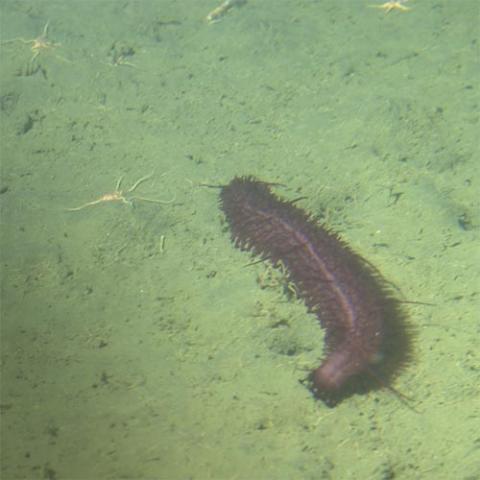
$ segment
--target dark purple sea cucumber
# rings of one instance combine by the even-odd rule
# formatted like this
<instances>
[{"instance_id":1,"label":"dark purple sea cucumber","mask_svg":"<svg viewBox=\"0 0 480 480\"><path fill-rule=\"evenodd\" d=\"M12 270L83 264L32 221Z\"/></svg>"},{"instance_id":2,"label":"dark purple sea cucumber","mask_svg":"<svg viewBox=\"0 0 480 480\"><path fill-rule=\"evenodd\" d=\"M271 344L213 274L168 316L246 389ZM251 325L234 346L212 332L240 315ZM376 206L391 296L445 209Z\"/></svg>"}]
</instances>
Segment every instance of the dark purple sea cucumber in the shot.
<instances>
[{"instance_id":1,"label":"dark purple sea cucumber","mask_svg":"<svg viewBox=\"0 0 480 480\"><path fill-rule=\"evenodd\" d=\"M303 299L309 310L317 315L326 332L325 336L326 356L319 368L313 371L310 378L315 395L331 407L355 392L365 392L388 384L399 369L408 360L410 344L409 336L404 324L404 316L399 301L394 298L389 285L372 265L355 253L335 234L320 224L310 215L290 202L278 198L271 191L271 185L251 177L236 177L221 190L221 205L231 230L232 238L236 246L268 260L275 266L283 264L288 273L288 280L293 283L299 297Z\"/></svg>"}]
</instances>

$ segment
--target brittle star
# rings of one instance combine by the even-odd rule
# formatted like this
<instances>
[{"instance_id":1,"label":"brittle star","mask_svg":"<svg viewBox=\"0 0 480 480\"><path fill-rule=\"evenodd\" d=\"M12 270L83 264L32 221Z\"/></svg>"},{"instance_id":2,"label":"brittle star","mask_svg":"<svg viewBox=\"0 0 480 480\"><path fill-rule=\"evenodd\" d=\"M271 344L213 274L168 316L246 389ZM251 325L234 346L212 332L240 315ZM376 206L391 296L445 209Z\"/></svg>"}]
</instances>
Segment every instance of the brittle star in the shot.
<instances>
[{"instance_id":1,"label":"brittle star","mask_svg":"<svg viewBox=\"0 0 480 480\"><path fill-rule=\"evenodd\" d=\"M17 38L3 42L4 44L19 41L25 44L31 44L31 50L33 54L32 58L30 59L29 63L32 64L40 54L41 50L45 50L57 47L61 45L60 43L50 42L47 37L48 33L49 22L47 22L44 27L42 33L37 37L33 39L27 40L23 38ZM70 62L70 61L60 56L56 56L65 61Z\"/></svg>"},{"instance_id":2,"label":"brittle star","mask_svg":"<svg viewBox=\"0 0 480 480\"><path fill-rule=\"evenodd\" d=\"M114 191L103 195L97 199L76 207L65 209L68 211L76 211L105 202L113 202L118 201L131 206L134 200L138 200L162 204L171 204L175 199L175 197L167 201L137 196L126 197L126 195L136 190L139 185L148 179L152 177L153 174L149 174L136 181L128 190L124 191L120 189L123 178L123 176L119 178Z\"/></svg>"},{"instance_id":3,"label":"brittle star","mask_svg":"<svg viewBox=\"0 0 480 480\"><path fill-rule=\"evenodd\" d=\"M401 11L407 11L412 9L403 5L409 0L391 0L379 5L368 5L371 7L385 10L386 15L387 14L391 11L395 9Z\"/></svg>"}]
</instances>

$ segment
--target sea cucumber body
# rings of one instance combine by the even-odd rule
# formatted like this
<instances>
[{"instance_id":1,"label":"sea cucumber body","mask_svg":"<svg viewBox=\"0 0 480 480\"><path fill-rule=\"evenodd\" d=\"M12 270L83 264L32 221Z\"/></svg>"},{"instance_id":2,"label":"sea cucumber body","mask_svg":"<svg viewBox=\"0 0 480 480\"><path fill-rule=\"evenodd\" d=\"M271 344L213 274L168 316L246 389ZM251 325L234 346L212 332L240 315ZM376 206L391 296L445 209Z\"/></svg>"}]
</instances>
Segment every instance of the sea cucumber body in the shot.
<instances>
[{"instance_id":1,"label":"sea cucumber body","mask_svg":"<svg viewBox=\"0 0 480 480\"><path fill-rule=\"evenodd\" d=\"M305 212L292 203L278 198L271 191L269 185L250 177L237 177L228 185L222 188L221 203L232 232L232 238L236 246L244 250L249 250L276 265L283 264L288 272L289 280L295 285L298 295L302 298L310 311L315 313L325 330L326 356L321 366L311 374L316 395L327 403L335 404L349 388L349 384L354 377L370 371L370 366L382 360L385 332L385 318L392 310L392 299L377 272L361 257L355 253L335 234L326 229Z\"/></svg>"}]
</instances>

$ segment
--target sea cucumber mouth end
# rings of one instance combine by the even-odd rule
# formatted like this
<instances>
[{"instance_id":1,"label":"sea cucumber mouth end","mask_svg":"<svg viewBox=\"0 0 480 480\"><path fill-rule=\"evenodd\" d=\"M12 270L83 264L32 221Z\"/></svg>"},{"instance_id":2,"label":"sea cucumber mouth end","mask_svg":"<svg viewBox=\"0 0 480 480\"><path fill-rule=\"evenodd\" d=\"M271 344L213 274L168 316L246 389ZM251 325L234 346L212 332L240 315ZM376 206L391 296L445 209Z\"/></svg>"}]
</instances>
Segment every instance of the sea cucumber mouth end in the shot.
<instances>
[{"instance_id":1,"label":"sea cucumber mouth end","mask_svg":"<svg viewBox=\"0 0 480 480\"><path fill-rule=\"evenodd\" d=\"M340 384L335 384L325 380L322 375L321 367L312 372L309 376L309 388L315 398L323 402L327 407L332 408L336 407L339 403L357 393L364 393L364 389L362 387L365 379L365 375L355 375L346 379Z\"/></svg>"},{"instance_id":2,"label":"sea cucumber mouth end","mask_svg":"<svg viewBox=\"0 0 480 480\"><path fill-rule=\"evenodd\" d=\"M308 378L309 388L315 398L322 401L326 406L330 408L334 408L344 397L339 390L334 389L326 387L326 385L322 385L319 380L320 374L319 372L320 368L318 368L310 373Z\"/></svg>"}]
</instances>

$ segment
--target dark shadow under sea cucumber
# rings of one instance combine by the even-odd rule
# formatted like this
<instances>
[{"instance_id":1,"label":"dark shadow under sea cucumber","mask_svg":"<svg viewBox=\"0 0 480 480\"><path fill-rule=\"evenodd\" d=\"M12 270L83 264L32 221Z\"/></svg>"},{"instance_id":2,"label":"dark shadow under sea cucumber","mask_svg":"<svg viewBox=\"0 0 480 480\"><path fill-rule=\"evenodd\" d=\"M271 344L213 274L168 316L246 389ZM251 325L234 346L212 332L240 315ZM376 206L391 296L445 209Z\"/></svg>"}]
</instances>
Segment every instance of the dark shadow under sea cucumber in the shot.
<instances>
[{"instance_id":1,"label":"dark shadow under sea cucumber","mask_svg":"<svg viewBox=\"0 0 480 480\"><path fill-rule=\"evenodd\" d=\"M249 251L269 261L275 266L283 264L288 273L288 278L295 286L299 297L303 299L309 311L315 313L325 330L325 357L322 363L309 377L312 391L329 406L333 406L345 398L355 393L362 393L388 385L410 358L411 338L405 323L405 315L389 284L370 263L357 254L337 235L316 221L309 214L290 202L279 198L272 193L271 185L251 177L236 177L220 191L221 205L231 230L232 239L238 248Z\"/></svg>"}]
</instances>

